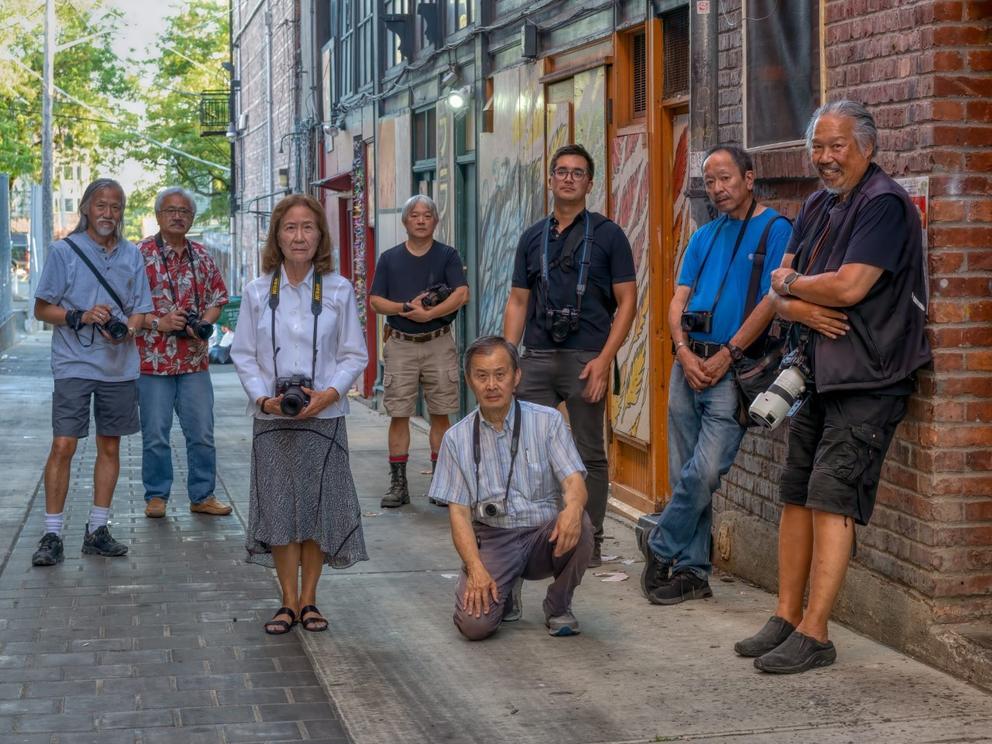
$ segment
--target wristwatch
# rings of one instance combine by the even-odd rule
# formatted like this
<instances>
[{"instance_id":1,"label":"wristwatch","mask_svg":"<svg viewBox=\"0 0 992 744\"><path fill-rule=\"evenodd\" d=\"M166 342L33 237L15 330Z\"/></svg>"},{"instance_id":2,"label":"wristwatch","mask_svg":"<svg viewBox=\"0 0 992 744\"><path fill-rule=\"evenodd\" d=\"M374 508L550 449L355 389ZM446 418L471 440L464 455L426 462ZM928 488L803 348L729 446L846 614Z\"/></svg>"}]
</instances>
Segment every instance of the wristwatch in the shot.
<instances>
[{"instance_id":1,"label":"wristwatch","mask_svg":"<svg viewBox=\"0 0 992 744\"><path fill-rule=\"evenodd\" d=\"M156 316L152 318L150 323L152 332L158 332L159 328L159 318Z\"/></svg>"},{"instance_id":2,"label":"wristwatch","mask_svg":"<svg viewBox=\"0 0 992 744\"><path fill-rule=\"evenodd\" d=\"M409 302L403 302L402 304L401 311L404 312L408 312L412 311L413 307Z\"/></svg>"},{"instance_id":3,"label":"wristwatch","mask_svg":"<svg viewBox=\"0 0 992 744\"><path fill-rule=\"evenodd\" d=\"M783 286L785 294L791 296L791 286L798 278L803 275L798 272L794 271L787 275L783 281Z\"/></svg>"},{"instance_id":4,"label":"wristwatch","mask_svg":"<svg viewBox=\"0 0 992 744\"><path fill-rule=\"evenodd\" d=\"M724 345L730 354L731 358L733 362L738 362L743 358L744 354L743 350L739 347L729 342Z\"/></svg>"},{"instance_id":5,"label":"wristwatch","mask_svg":"<svg viewBox=\"0 0 992 744\"><path fill-rule=\"evenodd\" d=\"M128 326L128 336L131 338L135 338L138 332L138 328L136 327Z\"/></svg>"}]
</instances>

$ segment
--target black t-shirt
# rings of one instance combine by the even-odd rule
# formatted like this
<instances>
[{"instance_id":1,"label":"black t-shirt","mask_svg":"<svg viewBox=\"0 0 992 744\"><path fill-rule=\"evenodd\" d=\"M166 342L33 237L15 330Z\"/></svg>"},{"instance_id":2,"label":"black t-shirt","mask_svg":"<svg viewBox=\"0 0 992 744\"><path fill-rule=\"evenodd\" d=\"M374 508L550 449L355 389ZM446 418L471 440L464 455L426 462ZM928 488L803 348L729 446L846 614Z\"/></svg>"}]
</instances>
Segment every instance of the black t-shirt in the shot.
<instances>
[{"instance_id":1,"label":"black t-shirt","mask_svg":"<svg viewBox=\"0 0 992 744\"><path fill-rule=\"evenodd\" d=\"M402 243L382 253L377 262L370 294L395 302L408 302L432 285L442 283L452 289L468 285L461 259L454 247L435 241L429 250L422 256L414 256ZM414 334L435 331L454 321L455 313L424 323L419 323L399 315L388 315L388 325L401 332Z\"/></svg>"},{"instance_id":2,"label":"black t-shirt","mask_svg":"<svg viewBox=\"0 0 992 744\"><path fill-rule=\"evenodd\" d=\"M548 218L540 220L525 231L518 242L511 286L530 290L524 337L525 347L533 349L550 349L559 348L599 352L605 345L617 305L612 288L612 284L635 281L636 272L630 244L620 227L600 214L583 211L559 234L553 221L548 244L549 277L547 289L542 279L542 259L544 231ZM577 306L578 273L583 249L583 240L567 240L573 230L584 231L586 218L590 220L589 261L587 288L582 300L578 329L559 344L552 339L546 310L549 306L556 309ZM558 265L566 242L575 245L574 256L564 266Z\"/></svg>"}]
</instances>

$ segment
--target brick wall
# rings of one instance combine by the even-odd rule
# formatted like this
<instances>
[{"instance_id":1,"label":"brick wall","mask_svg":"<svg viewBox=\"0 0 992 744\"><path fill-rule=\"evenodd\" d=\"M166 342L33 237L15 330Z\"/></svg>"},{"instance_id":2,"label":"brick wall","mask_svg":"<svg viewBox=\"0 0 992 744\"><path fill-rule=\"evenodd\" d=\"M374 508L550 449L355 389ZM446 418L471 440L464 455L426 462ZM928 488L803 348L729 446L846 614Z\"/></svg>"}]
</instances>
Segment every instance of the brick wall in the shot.
<instances>
[{"instance_id":1,"label":"brick wall","mask_svg":"<svg viewBox=\"0 0 992 744\"><path fill-rule=\"evenodd\" d=\"M992 313L992 116L992 2L884 0L827 0L825 10L827 99L852 98L867 103L881 129L877 162L892 176L929 176L930 337L936 351L933 367L921 373L919 390L889 452L872 525L860 531L857 565L928 607L928 616L938 623L992 618ZM776 480L784 454L784 435L748 434L716 505L724 517L742 513L760 525L777 523ZM719 116L721 140L740 140L743 132L740 6L728 2L720 23ZM760 153L755 158L763 199L791 216L817 182L801 147ZM858 599L847 598L856 613Z\"/></svg>"}]
</instances>

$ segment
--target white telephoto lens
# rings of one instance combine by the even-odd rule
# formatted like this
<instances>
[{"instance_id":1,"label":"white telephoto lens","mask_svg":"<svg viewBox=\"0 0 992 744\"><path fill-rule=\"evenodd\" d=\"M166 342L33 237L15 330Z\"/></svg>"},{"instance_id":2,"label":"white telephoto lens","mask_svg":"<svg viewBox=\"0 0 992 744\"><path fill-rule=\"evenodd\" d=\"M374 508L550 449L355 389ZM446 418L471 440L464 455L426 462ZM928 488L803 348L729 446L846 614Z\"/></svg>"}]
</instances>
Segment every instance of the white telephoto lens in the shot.
<instances>
[{"instance_id":1,"label":"white telephoto lens","mask_svg":"<svg viewBox=\"0 0 992 744\"><path fill-rule=\"evenodd\" d=\"M795 367L790 367L781 372L769 389L757 396L749 408L749 417L764 428L773 429L780 425L785 419L793 404L805 390L805 378L799 369Z\"/></svg>"}]
</instances>

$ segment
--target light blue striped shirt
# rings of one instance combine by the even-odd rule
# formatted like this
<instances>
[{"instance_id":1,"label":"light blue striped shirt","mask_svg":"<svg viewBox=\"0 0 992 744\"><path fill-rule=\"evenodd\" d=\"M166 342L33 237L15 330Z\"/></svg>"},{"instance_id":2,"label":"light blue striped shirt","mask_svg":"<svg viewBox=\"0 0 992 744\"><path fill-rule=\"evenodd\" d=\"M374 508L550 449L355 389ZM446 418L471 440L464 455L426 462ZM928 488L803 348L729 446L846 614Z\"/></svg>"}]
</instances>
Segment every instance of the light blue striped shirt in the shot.
<instances>
[{"instance_id":1,"label":"light blue striped shirt","mask_svg":"<svg viewBox=\"0 0 992 744\"><path fill-rule=\"evenodd\" d=\"M561 481L576 472L587 473L560 411L521 400L521 431L505 516L479 519L473 512L473 519L495 528L519 528L540 526L556 517L561 507ZM515 408L511 405L500 432L482 418L480 430L480 461L478 492L476 488L473 435L475 417L479 414L478 408L449 429L444 436L429 493L434 500L473 507L480 501L504 499L511 458L510 450Z\"/></svg>"}]
</instances>

